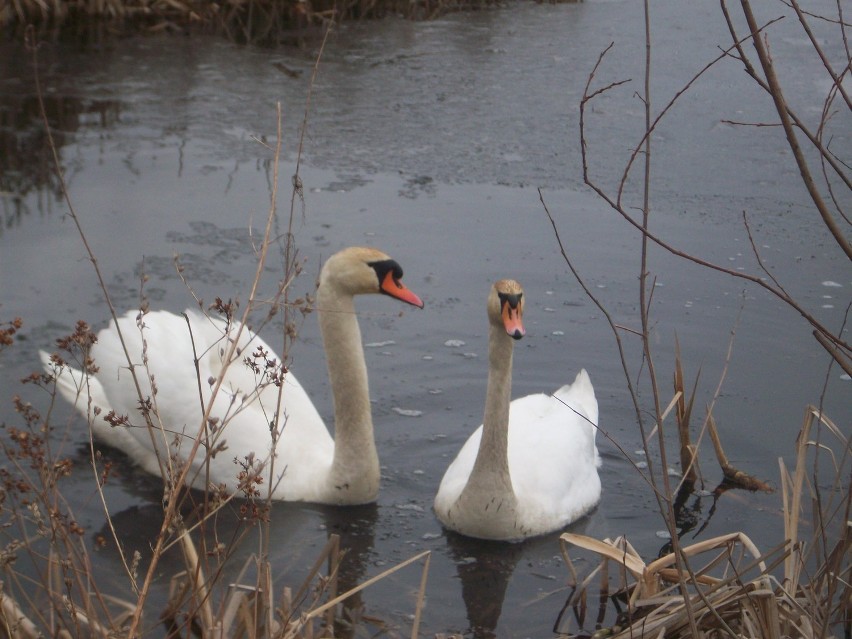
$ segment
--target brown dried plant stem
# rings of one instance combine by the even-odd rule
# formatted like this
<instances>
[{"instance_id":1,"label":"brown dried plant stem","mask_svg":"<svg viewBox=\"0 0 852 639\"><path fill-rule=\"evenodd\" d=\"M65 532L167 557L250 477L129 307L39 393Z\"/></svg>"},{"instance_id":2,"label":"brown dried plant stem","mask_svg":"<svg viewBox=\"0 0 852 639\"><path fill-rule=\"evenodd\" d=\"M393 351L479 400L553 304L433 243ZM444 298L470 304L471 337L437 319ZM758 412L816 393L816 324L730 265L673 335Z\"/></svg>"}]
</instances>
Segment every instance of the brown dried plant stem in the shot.
<instances>
[{"instance_id":1,"label":"brown dried plant stem","mask_svg":"<svg viewBox=\"0 0 852 639\"><path fill-rule=\"evenodd\" d=\"M236 334L229 340L230 346L224 357L225 365L213 385L211 398L204 409L200 428L188 457L176 482L177 486L185 485L191 468L191 461L198 452L213 405L213 401L220 390L228 367L233 364L240 333L248 323L248 319L258 302L257 293L273 237L272 232L277 213L277 200L280 160L283 141L283 116L280 102L277 107L277 132L273 158L273 172L269 206L265 228L257 260L257 269L251 285L247 303ZM179 500L173 499L168 502L161 531L158 536L152 562L146 575L142 590L146 593L155 573L156 563L165 548L168 530L177 511ZM292 270L294 264L292 227L294 214L292 205L285 247L285 273L284 282L277 295L285 295L285 308L289 283L295 275ZM258 590L269 590L264 588L270 577L268 562L268 545L271 535L266 522L265 531L261 538L262 545L258 559ZM254 606L261 606L262 610L255 610L255 618L266 618L266 627L272 627L273 606L263 606L263 602L255 598ZM308 105L320 60L330 29L329 25L315 63L307 101ZM209 598L205 595L200 597L202 615L206 624L212 624ZM130 627L129 636L133 637L141 621L142 597ZM194 561L188 561L188 565L198 583L201 567L196 556ZM185 553L191 544L186 536L188 532L184 527L179 533ZM277 421L282 417L276 412L270 433L277 433ZM300 182L297 165L294 181L294 198ZM271 491L273 487L269 485L267 496L267 506L271 508ZM205 511L207 515L202 522L210 516L205 495ZM303 135L307 124L308 106L306 107ZM297 155L297 162L301 160L301 142ZM279 389L279 406L283 390L283 384ZM270 470L270 476L274 476L274 466ZM274 456L267 463L274 465ZM287 322L285 320L285 343Z\"/></svg>"},{"instance_id":2,"label":"brown dried plant stem","mask_svg":"<svg viewBox=\"0 0 852 639\"><path fill-rule=\"evenodd\" d=\"M211 389L211 397L206 406L192 446L173 484L174 490L187 485L189 476L192 471L192 461L200 449L216 396L220 391L228 367L233 361L240 335L246 324L250 312L256 300L257 291L271 240L271 231L275 214L274 195L277 182L277 169L282 141L281 108L279 103L277 108L278 118L278 138L274 160L276 180L273 185L273 203L270 207L256 273L250 289L249 300L241 322L236 332L229 341L229 346L223 358L225 363ZM128 637L133 638L137 636L145 601L152 583L157 574L158 565L176 522L178 509L182 501L173 493L170 499L166 500L161 528L157 536L148 568L138 595L137 607L128 629ZM177 532L180 538L189 533L182 524Z\"/></svg>"},{"instance_id":3,"label":"brown dried plant stem","mask_svg":"<svg viewBox=\"0 0 852 639\"><path fill-rule=\"evenodd\" d=\"M852 360L838 348L838 346L829 340L822 334L817 331L812 331L815 338L819 343L841 367L847 375L852 376Z\"/></svg>"},{"instance_id":4,"label":"brown dried plant stem","mask_svg":"<svg viewBox=\"0 0 852 639\"><path fill-rule=\"evenodd\" d=\"M679 395L677 416L678 430L680 438L683 478L677 490L686 483L693 484L697 462L697 453L705 432L709 434L725 480L730 484L749 490L758 490L772 493L772 488L766 483L732 466L724 452L719 434L712 416L714 406L721 393L733 352L733 346L740 314L731 330L722 371L710 403L706 410L706 415L696 445L690 444L689 424L693 408L693 403L698 383L698 375L688 403L685 399L686 395L683 385L683 376L679 340L675 339L675 391Z\"/></svg>"},{"instance_id":5,"label":"brown dried plant stem","mask_svg":"<svg viewBox=\"0 0 852 639\"><path fill-rule=\"evenodd\" d=\"M739 470L730 463L724 451L712 414L708 413L707 418L708 432L725 479L731 483L746 489L756 491L772 492L772 488L767 483L760 480L747 473Z\"/></svg>"},{"instance_id":6,"label":"brown dried plant stem","mask_svg":"<svg viewBox=\"0 0 852 639\"><path fill-rule=\"evenodd\" d=\"M177 509L183 501L177 497L178 488L186 484L192 468L191 462L198 453L213 404L212 399L205 408L202 420L187 459L178 472L164 468L163 463L170 463L169 455L165 455L160 459L162 475L165 482L170 476L172 484L165 486L169 498L164 500L163 523L155 542L150 563L141 587L137 583L122 553L122 560L138 599L127 629L127 637L137 637L143 609L161 557L166 547L177 518ZM71 201L43 103L38 71L38 48L34 41L34 30L28 30L28 43L32 51L37 94L42 107L42 117L50 148L53 154L54 166L68 209L91 263L113 319L117 324L117 316L93 250L89 243L80 220ZM273 222L275 218L279 162L283 140L281 104L277 105L278 119L277 142L274 152L272 193L266 226L258 257L258 266L251 288L248 301L239 330L246 325L249 314L256 304L258 287L272 239ZM238 334L230 340L230 348L224 357L226 365L213 385L212 398L219 392L227 365L234 361L234 354L239 338ZM143 412L155 450L157 433L165 437L166 433L161 424L156 426L151 419L157 416L155 396L152 411ZM119 328L118 333L138 395L143 399L143 393L123 337ZM206 591L202 588L195 593L202 593L195 599L208 603L200 608L208 627L212 620ZM121 550L101 488L98 483L102 504L117 547ZM181 543L186 554L189 529L180 525L175 543ZM187 563L195 572L195 579L204 578L198 561L187 555ZM290 265L289 255L292 245L292 233L288 230L287 256L286 263ZM288 273L281 290L285 291L293 273ZM298 171L294 178L294 194L298 178ZM164 438L165 451L170 449ZM263 539L268 540L270 535L266 534ZM207 517L212 515L208 508Z\"/></svg>"},{"instance_id":7,"label":"brown dried plant stem","mask_svg":"<svg viewBox=\"0 0 852 639\"><path fill-rule=\"evenodd\" d=\"M678 394L676 416L680 446L680 459L683 476L682 484L694 486L698 479L698 460L697 456L698 446L691 444L691 437L689 428L700 372L696 377L695 383L690 394L686 395L679 339L675 336L675 356L674 391Z\"/></svg>"},{"instance_id":8,"label":"brown dried plant stem","mask_svg":"<svg viewBox=\"0 0 852 639\"><path fill-rule=\"evenodd\" d=\"M669 532L678 570L682 572L689 569L686 558L681 553L680 541L677 532L676 516L673 505L673 494L667 470L668 466L659 389L651 345L650 310L650 294L648 280L648 250L649 246L647 235L643 233L641 243L641 254L639 280L639 293L643 351L645 355L652 390L658 435L658 441L663 489L662 500L660 493L655 491L655 495ZM642 229L648 231L650 221L651 138L650 131L652 126L651 101L651 73L652 69L651 54L652 45L650 7L649 0L644 0L645 52L643 101L645 118L644 154L642 192ZM686 583L681 580L680 585L685 602L690 626L694 634L698 637L698 630L688 594ZM653 482L653 473L649 473Z\"/></svg>"},{"instance_id":9,"label":"brown dried plant stem","mask_svg":"<svg viewBox=\"0 0 852 639\"><path fill-rule=\"evenodd\" d=\"M676 595L675 590L685 581L697 595L692 615L700 620L701 636L759 637L763 639L780 639L783 635L780 631L779 608L769 574L790 555L790 546L785 541L763 555L744 533L730 533L683 548L684 555L696 560L702 555L714 553L695 573L685 574L670 566L676 564L676 553L671 553L646 564L625 537L601 540L565 532L560 539L566 563L570 566L571 560L565 548L566 542L596 553L602 558L594 572L606 572L608 563L613 562L621 569L615 573L622 575L619 592L628 596L626 623L610 628L605 636L627 639L666 637L678 638L695 637L684 597ZM744 576L756 570L760 571L757 577L746 583ZM591 574L581 586L583 593L590 582ZM749 632L752 627L757 634Z\"/></svg>"}]
</instances>

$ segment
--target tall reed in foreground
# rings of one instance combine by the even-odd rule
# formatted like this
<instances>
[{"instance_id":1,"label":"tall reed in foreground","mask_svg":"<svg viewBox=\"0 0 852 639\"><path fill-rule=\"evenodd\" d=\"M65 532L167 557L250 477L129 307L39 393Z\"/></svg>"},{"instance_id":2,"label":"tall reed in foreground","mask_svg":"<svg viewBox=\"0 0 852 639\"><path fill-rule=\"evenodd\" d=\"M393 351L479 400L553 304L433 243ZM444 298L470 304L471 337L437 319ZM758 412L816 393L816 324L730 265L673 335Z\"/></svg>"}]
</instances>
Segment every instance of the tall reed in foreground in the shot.
<instances>
[{"instance_id":1,"label":"tall reed in foreground","mask_svg":"<svg viewBox=\"0 0 852 639\"><path fill-rule=\"evenodd\" d=\"M655 339L652 306L655 282L648 263L651 251L662 251L769 293L811 326L818 347L827 352L826 378L839 367L852 373L852 348L845 338L846 323L832 330L802 301L792 296L765 263L745 212L742 220L759 272L753 273L716 264L678 248L651 230L652 138L659 124L706 71L721 61L734 59L764 92L775 108L779 124L813 205L815 223L822 224L830 242L852 262L852 246L842 228L850 220L839 192L852 190L848 168L828 146L834 108L852 110L842 80L849 68L836 72L808 22L816 18L838 26L835 34L842 38L843 11L834 16L814 16L803 11L795 0L789 4L824 68L829 87L818 123L814 129L787 102L768 48L774 20L758 25L749 0L738 1L748 33L740 34L726 0L720 6L733 44L703 68L656 113L650 86L653 42L648 1L645 5L646 58L644 84L640 94L645 116L640 138L628 155L618 187L611 191L598 184L589 168L590 145L586 128L592 102L629 81L617 80L592 88L611 45L598 56L580 103L580 131L585 183L626 223L641 233L638 314L634 330L617 324L575 267L540 191L540 197L565 260L577 280L608 321L617 344L649 467L640 473L655 498L670 540L670 552L652 561L643 560L626 537L599 540L576 534L562 534L563 553L576 585L555 630L573 636L587 636L586 632L619 637L827 637L852 635L852 537L850 533L852 450L847 433L822 410L826 389L817 406L808 406L797 443L794 474L779 460L784 530L767 532L767 538L778 532L784 541L770 550L760 550L761 543L737 531L684 547L678 527L680 498L702 480L697 470L701 443L710 440L727 484L753 490L768 490L770 485L733 466L725 454L712 409L722 390L733 345L733 330L723 371L694 444L690 427L698 380L690 392L685 385L679 344L675 341L674 393L670 396L664 389L657 366L659 340ZM673 411L677 422L681 479L675 483L668 461L667 419ZM580 578L568 553L571 548L589 550L599 558L590 574ZM631 371L623 341L636 338L641 344L641 363ZM643 378L654 406L646 410L638 385ZM745 47L751 44L759 61L754 64ZM634 182L642 185L636 194L627 187ZM640 179L631 182L635 168L642 171ZM810 148L803 151L801 137ZM810 165L816 156L818 170Z\"/></svg>"},{"instance_id":2,"label":"tall reed in foreground","mask_svg":"<svg viewBox=\"0 0 852 639\"><path fill-rule=\"evenodd\" d=\"M0 471L0 529L4 537L0 591L0 636L28 639L41 636L74 637L243 637L294 638L332 635L343 603L377 581L416 562L423 567L411 630L417 636L429 564L429 552L420 553L372 578L339 593L338 574L345 551L336 535L331 535L302 585L276 588L269 559L271 487L258 483L255 470L248 461L240 493L228 494L211 486L205 491L186 490L195 457L205 465L219 451L202 446L212 423L211 408L229 367L253 364L260 373L257 383L277 386L280 400L289 344L298 334L295 314L310 312L309 299L290 299L290 286L302 269L291 226L302 194L299 173L302 140L299 145L286 231L278 234L278 174L282 143L282 113L278 106L276 145L267 148L273 161L270 200L264 232L256 244L257 267L244 304L218 299L209 307L194 297L203 313L217 313L228 327L221 343L223 364L218 378L197 381L210 386L212 393L185 458L164 454L161 459L160 528L150 541L150 557L128 552L115 526L105 489L114 468L99 455L90 434L90 469L76 468L66 448L73 437L55 426L56 374L67 364L93 375L99 365L90 355L96 336L82 320L73 333L59 340L52 361L54 373L34 373L23 382L43 389L47 408L43 411L17 397L15 406L20 423L7 426L7 437L0 439L8 463ZM142 427L155 439L168 443L172 435L157 413L157 381L151 376L144 344L147 303L142 275L137 329L142 333L143 354L124 352L140 398L138 415L103 414L88 398L88 420L106 419L114 428ZM110 577L94 572L91 546L64 492L71 477L88 472L105 517L106 533L95 543L114 546L124 571L124 581L117 587ZM240 332L252 317L258 331L282 314L283 360L246 361L248 354L235 351ZM57 150L51 139L55 168L70 217L85 248L113 319L118 319L96 257L85 233L85 216L77 213L63 176ZM262 278L271 253L278 250L284 272L271 297L262 296ZM165 574L170 581L170 598L164 610L151 610L152 585ZM217 534L217 521L228 509L239 511L241 525L226 541ZM16 318L0 327L0 356L4 356L24 322ZM256 543L250 557L238 566L237 549ZM310 109L309 90L302 127L303 137ZM277 434L277 413L270 427L270 438ZM143 380L150 382L151 394L142 392ZM141 368L130 364L141 355ZM227 418L215 428L227 429ZM320 64L317 58L311 88ZM179 259L174 266L182 277ZM39 66L33 45L35 68Z\"/></svg>"}]
</instances>

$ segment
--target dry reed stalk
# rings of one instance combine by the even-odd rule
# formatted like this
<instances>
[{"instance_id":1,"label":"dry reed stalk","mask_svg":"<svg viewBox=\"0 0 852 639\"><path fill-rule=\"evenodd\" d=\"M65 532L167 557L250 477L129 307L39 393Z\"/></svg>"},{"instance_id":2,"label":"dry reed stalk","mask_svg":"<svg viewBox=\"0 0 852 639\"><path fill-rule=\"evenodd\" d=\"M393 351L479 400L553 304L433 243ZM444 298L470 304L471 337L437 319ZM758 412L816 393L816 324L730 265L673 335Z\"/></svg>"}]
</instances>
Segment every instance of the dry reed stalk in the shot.
<instances>
[{"instance_id":1,"label":"dry reed stalk","mask_svg":"<svg viewBox=\"0 0 852 639\"><path fill-rule=\"evenodd\" d=\"M696 376L692 391L687 398L685 390L683 368L679 340L676 335L675 340L675 353L674 390L678 396L676 416L680 446L680 460L684 483L692 486L697 482L699 472L697 454L697 446L691 445L689 425L701 371Z\"/></svg>"},{"instance_id":2,"label":"dry reed stalk","mask_svg":"<svg viewBox=\"0 0 852 639\"><path fill-rule=\"evenodd\" d=\"M691 443L690 424L700 375L700 371L696 376L691 393L687 396L684 384L684 378L679 340L675 336L675 367L673 384L677 401L676 419L679 438L681 467L683 478L676 492L685 487L691 489L700 474L698 463L698 451L705 432L709 435L725 481L732 486L754 491L773 492L772 486L738 469L731 465L724 451L712 413L713 407L721 392L733 350L733 342L736 331L734 327L731 332L722 373L707 411L704 423L699 433L696 445ZM734 325L739 324L739 317Z\"/></svg>"},{"instance_id":3,"label":"dry reed stalk","mask_svg":"<svg viewBox=\"0 0 852 639\"><path fill-rule=\"evenodd\" d=\"M772 487L767 483L758 479L753 476L738 469L731 464L728 459L721 444L721 440L712 415L708 411L707 420L708 432L714 447L717 458L724 477L726 481L738 487L753 491L773 492Z\"/></svg>"},{"instance_id":4,"label":"dry reed stalk","mask_svg":"<svg viewBox=\"0 0 852 639\"><path fill-rule=\"evenodd\" d=\"M599 540L566 532L561 537L563 555L576 584L576 572L567 552L567 543L594 552L601 560L581 584L568 603L575 606L583 600L592 578L612 561L623 568L617 588L629 607L610 630L612 638L647 638L663 633L669 638L691 637L690 614L702 632L717 632L724 623L738 637L778 639L794 636L810 639L830 637L832 625L845 625L848 633L852 606L852 570L852 521L848 521L851 501L848 484L844 485L852 455L849 439L826 415L809 405L797 443L796 468L792 477L780 459L785 541L763 555L744 533L731 533L683 547L682 554L693 566L688 573L677 569L674 552L646 564L625 538ZM808 485L808 450L826 454L836 478L823 498L815 485ZM815 512L814 536L808 544L800 540L801 514L806 485L811 491ZM811 431L818 423L843 447L840 455ZM836 542L829 540L828 531L832 521L840 524ZM780 584L772 574L783 565L783 580ZM689 590L690 602L685 601L682 589L685 584ZM702 567L694 568L697 559L706 559ZM806 570L809 561L816 562L816 569Z\"/></svg>"},{"instance_id":5,"label":"dry reed stalk","mask_svg":"<svg viewBox=\"0 0 852 639\"><path fill-rule=\"evenodd\" d=\"M415 616L412 625L411 638L417 639L419 631L419 625L423 604L425 600L425 589L431 557L431 551L423 551L369 579L357 586L302 615L298 621L284 636L287 639L298 639L309 621L320 616L326 611L361 591L386 578L404 568L418 561L423 560L423 566L416 604Z\"/></svg>"},{"instance_id":6,"label":"dry reed stalk","mask_svg":"<svg viewBox=\"0 0 852 639\"><path fill-rule=\"evenodd\" d=\"M836 597L849 625L852 606L852 569L849 552L852 547L852 523L849 519L850 497L848 483L844 487L842 478L848 476L847 466L850 462L850 440L832 420L814 406L807 406L802 429L797 440L796 466L792 478L787 470L783 460L779 458L784 512L784 531L792 546L792 552L785 563L783 586L792 602L806 596L802 609L821 612L821 626L827 624L831 615L832 602ZM832 462L835 478L833 490L820 491L816 483L808 483L808 452L811 448L816 453L827 453ZM806 484L814 505L813 532L810 542L800 539L804 493ZM838 457L830 447L811 435L815 425L821 426L841 444L843 451ZM828 527L831 521L831 513L842 522L833 549L829 551ZM808 563L815 560L818 567L808 583L803 585L801 581L803 574L807 574ZM839 503L834 504L834 495L840 495Z\"/></svg>"},{"instance_id":7,"label":"dry reed stalk","mask_svg":"<svg viewBox=\"0 0 852 639\"><path fill-rule=\"evenodd\" d=\"M302 584L295 594L288 586L283 589L276 609L271 576L271 566L253 557L247 560L235 583L230 584L221 605L222 613L212 614L212 594L201 570L197 550L188 533L181 536L181 544L187 558L188 569L171 578L169 605L162 619L175 630L190 626L198 628L198 636L204 638L251 639L257 637L278 637L282 639L306 639L315 635L314 621L324 619L325 628L333 628L335 608L354 595L410 565L422 560L423 564L411 633L413 639L418 636L420 620L425 601L425 592L428 576L431 551L420 553L341 594L336 593L336 577L343 553L338 535L331 535L322 551L315 560ZM254 586L242 583L250 565L255 565L261 573ZM329 574L324 577L319 572L327 562ZM177 622L181 611L187 621ZM320 602L322 596L328 596L328 601ZM301 611L303 604L307 606L307 610Z\"/></svg>"},{"instance_id":8,"label":"dry reed stalk","mask_svg":"<svg viewBox=\"0 0 852 639\"><path fill-rule=\"evenodd\" d=\"M208 405L204 406L205 418L188 460L177 466L171 454L161 456L161 469L164 481L164 513L162 530L158 537L143 585L136 586L135 569L129 566L122 552L122 560L138 599L120 618L128 624L127 636L135 637L140 626L144 604L158 561L171 544L180 543L187 568L180 576L172 581L171 616L176 617L179 609L205 629L205 636L225 633L232 637L231 629L249 636L256 636L259 628L273 629L274 606L271 597L271 578L268 563L257 561L260 575L254 588L233 589L232 605L224 607L228 615L222 620L216 619L211 603L211 588L216 582L209 583L200 560L206 553L199 553L189 537L190 527L184 525L177 509L184 500L177 487L184 485L207 422ZM90 596L90 585L94 585L84 548L82 556L76 555L65 531L65 535L52 535L66 543L65 553L60 558L48 560L50 582L45 586L53 601L45 622L51 633L61 635L64 630L63 624L79 629L86 628L89 635L105 637L117 628L107 613L102 624L97 617L98 602ZM247 315L258 302L257 293L260 277L272 239L272 229L276 206L278 161L283 137L281 128L282 114L278 104L278 131L274 167L275 176L266 226L258 253L258 267L240 327L247 325ZM145 413L153 446L165 451L170 450L170 438L160 420L155 395L150 400L153 408ZM67 203L100 282L104 282L70 199L57 160L55 165ZM205 511L196 526L200 526L216 513L216 506L205 499ZM75 591L83 595L80 603L65 594L75 579ZM43 492L48 511L53 512L54 492ZM143 325L144 319L140 319L138 328L143 334L143 362L148 376ZM231 352L226 355L226 366L236 361L232 351L238 336L231 343ZM103 497L102 487L97 485L107 518L110 514ZM102 287L114 319L115 313L106 290ZM336 567L339 562L339 544L334 547ZM55 157L56 149L51 138L50 143ZM97 475L97 468L93 457L93 468ZM171 534L173 529L179 530L177 535ZM115 540L121 553L121 544Z\"/></svg>"},{"instance_id":9,"label":"dry reed stalk","mask_svg":"<svg viewBox=\"0 0 852 639\"><path fill-rule=\"evenodd\" d=\"M181 537L181 543L188 565L187 569L173 576L170 583L169 603L162 618L175 632L184 627L197 628L197 635L206 639L218 637L225 638L255 637L266 631L270 637L278 631L279 625L270 616L273 609L271 598L272 588L268 570L263 570L263 565L258 565L260 572L255 585L247 585L242 583L250 565L260 563L251 556L245 563L236 581L228 586L218 613L213 613L213 583L208 582L201 567L197 550L189 535L185 533ZM182 612L185 620L177 621Z\"/></svg>"},{"instance_id":10,"label":"dry reed stalk","mask_svg":"<svg viewBox=\"0 0 852 639\"><path fill-rule=\"evenodd\" d=\"M623 581L619 591L629 594L628 603L633 621L627 628L613 628L615 637L648 637L663 631L667 637L690 637L692 618L702 629L718 629L722 624L767 626L769 620L756 616L756 608L742 609L741 599L757 589L767 590L770 584L763 576L745 584L741 580L741 574L756 567L765 575L767 568L763 557L748 537L738 532L721 536L682 548L684 558L694 559L706 552L716 553L704 566L694 571L695 577L671 568L676 562L675 554L671 553L646 565L624 538L601 541L583 536L565 533L560 540L599 553L606 562L613 561L623 566L633 577L633 582ZM686 583L693 593L689 607L679 591ZM742 566L743 557L737 555L736 550L740 550L752 557L751 564ZM722 571L721 577L710 574L713 569Z\"/></svg>"}]
</instances>

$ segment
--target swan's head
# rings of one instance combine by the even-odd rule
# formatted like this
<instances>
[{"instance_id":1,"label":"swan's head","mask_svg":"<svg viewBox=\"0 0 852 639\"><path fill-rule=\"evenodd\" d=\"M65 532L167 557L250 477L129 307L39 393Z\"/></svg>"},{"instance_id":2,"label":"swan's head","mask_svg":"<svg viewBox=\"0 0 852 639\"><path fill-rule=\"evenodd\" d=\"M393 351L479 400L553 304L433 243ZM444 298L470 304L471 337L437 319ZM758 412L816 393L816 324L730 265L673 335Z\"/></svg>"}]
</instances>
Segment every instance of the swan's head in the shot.
<instances>
[{"instance_id":1,"label":"swan's head","mask_svg":"<svg viewBox=\"0 0 852 639\"><path fill-rule=\"evenodd\" d=\"M403 273L401 266L394 260L384 253L373 248L351 247L342 250L333 255L325 262L320 275L320 287L329 286L341 293L349 295L370 294L385 294L412 305L423 308L424 304L420 298L403 284L401 280Z\"/></svg>"},{"instance_id":2,"label":"swan's head","mask_svg":"<svg viewBox=\"0 0 852 639\"><path fill-rule=\"evenodd\" d=\"M523 298L523 290L520 284L514 280L505 279L497 281L492 287L488 302L488 312L491 323L496 326L503 327L508 335L514 339L520 339L525 335L525 331L522 320L524 303Z\"/></svg>"}]
</instances>

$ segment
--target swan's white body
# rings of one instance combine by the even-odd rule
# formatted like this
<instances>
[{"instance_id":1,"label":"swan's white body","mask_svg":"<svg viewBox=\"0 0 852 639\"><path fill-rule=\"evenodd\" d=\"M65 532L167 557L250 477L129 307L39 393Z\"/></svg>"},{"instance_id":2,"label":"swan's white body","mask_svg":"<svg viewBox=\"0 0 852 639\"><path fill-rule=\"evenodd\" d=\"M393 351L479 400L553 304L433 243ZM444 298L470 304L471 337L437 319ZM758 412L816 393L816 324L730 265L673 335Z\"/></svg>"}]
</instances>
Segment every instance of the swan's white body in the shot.
<instances>
[{"instance_id":1,"label":"swan's white body","mask_svg":"<svg viewBox=\"0 0 852 639\"><path fill-rule=\"evenodd\" d=\"M366 367L353 298L356 294L385 292L409 303L422 306L422 302L399 282L402 270L384 254L371 249L352 248L330 257L322 271L317 297L318 316L325 346L335 408L335 442L309 397L292 373L284 374L279 408L279 388L263 375L265 359L282 361L266 343L247 329L188 310L185 317L162 311L145 314L137 324L137 312L126 313L118 322L139 381L142 398L150 398L154 429L148 429L139 409L139 397L114 322L100 332L90 354L99 370L95 377L64 366L57 373L57 385L63 396L89 417L95 437L120 450L150 473L176 472L169 459L186 460L197 440L201 444L193 459L188 483L196 487L223 486L228 493L238 493L246 487L241 472L253 460L251 473L264 479L257 488L262 496L271 488L272 499L338 504L368 503L377 497L380 473L372 426ZM200 429L201 419L220 375L223 381L209 412L208 428ZM242 362L261 347L268 355L258 360L259 374ZM111 411L129 418L130 425L111 426L104 418ZM239 330L234 362L223 372L223 362ZM43 364L51 373L55 369L46 353L42 353ZM278 437L273 449L272 424L277 424ZM148 368L142 365L144 350ZM157 392L152 394L151 377ZM198 372L194 363L197 352Z\"/></svg>"},{"instance_id":2,"label":"swan's white body","mask_svg":"<svg viewBox=\"0 0 852 639\"><path fill-rule=\"evenodd\" d=\"M471 537L515 541L558 530L589 512L600 500L601 486L597 470L600 460L595 443L598 407L591 381L585 370L581 370L572 384L565 385L552 395L534 394L510 402L513 337L519 338L524 332L504 324L506 306L498 299L496 287L488 301L491 324L489 351L489 377L484 423L471 435L445 473L434 501L436 516L447 528ZM520 327L520 309L516 321Z\"/></svg>"}]
</instances>

